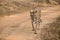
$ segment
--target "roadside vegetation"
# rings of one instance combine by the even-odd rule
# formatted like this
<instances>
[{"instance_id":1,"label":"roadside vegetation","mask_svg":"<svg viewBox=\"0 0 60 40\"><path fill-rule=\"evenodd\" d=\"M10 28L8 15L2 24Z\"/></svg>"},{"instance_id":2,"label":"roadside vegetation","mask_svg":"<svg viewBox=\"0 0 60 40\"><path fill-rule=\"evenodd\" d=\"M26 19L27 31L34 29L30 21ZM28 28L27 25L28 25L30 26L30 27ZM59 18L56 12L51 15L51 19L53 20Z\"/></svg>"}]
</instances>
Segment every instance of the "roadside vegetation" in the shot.
<instances>
[{"instance_id":1,"label":"roadside vegetation","mask_svg":"<svg viewBox=\"0 0 60 40\"><path fill-rule=\"evenodd\" d=\"M29 8L33 5L22 1L16 1L10 0L12 1L8 1L4 0L6 1L2 0L4 1L0 1L0 16L7 15L15 14L20 13L29 9L31 9Z\"/></svg>"},{"instance_id":2,"label":"roadside vegetation","mask_svg":"<svg viewBox=\"0 0 60 40\"><path fill-rule=\"evenodd\" d=\"M44 28L41 29L41 34L40 32L41 37L40 35L41 39L42 40L60 40L60 16L55 19L57 20L53 22L49 24L48 23L45 27L44 25Z\"/></svg>"},{"instance_id":3,"label":"roadside vegetation","mask_svg":"<svg viewBox=\"0 0 60 40\"><path fill-rule=\"evenodd\" d=\"M20 13L27 10L31 9L39 3L41 7L42 6L51 6L53 4L59 4L57 3L58 1L57 2L48 0L49 1L45 0L47 1L43 0L37 0L39 1L35 0L34 1L32 0L30 1L26 0L20 1L16 0L18 1L14 0L9 0L11 1L7 0L0 0L0 16L8 15ZM38 3L37 4L37 2L38 2ZM50 3L50 4L49 5L49 3ZM52 4L51 5L51 3L52 3ZM33 6L33 7L32 8L32 6Z\"/></svg>"}]
</instances>

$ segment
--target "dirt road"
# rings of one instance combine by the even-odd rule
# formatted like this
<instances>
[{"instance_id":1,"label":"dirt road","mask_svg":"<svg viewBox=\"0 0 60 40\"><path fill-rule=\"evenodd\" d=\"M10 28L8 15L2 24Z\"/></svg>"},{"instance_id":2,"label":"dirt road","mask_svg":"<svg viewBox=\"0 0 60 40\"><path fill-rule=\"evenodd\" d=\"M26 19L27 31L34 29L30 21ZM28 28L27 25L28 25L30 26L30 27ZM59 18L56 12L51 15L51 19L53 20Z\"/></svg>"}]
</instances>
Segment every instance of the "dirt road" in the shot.
<instances>
[{"instance_id":1,"label":"dirt road","mask_svg":"<svg viewBox=\"0 0 60 40\"><path fill-rule=\"evenodd\" d=\"M37 38L38 35L35 35L33 31L32 32L31 22L29 14L29 11L27 11L20 14L17 14L3 17L0 17L0 36L1 38L5 38L7 40L38 40L38 36ZM55 18L59 16L60 14L59 15L60 11L60 6L57 6L53 7L47 7L45 8L44 6L44 9L42 9L41 17L42 21L40 28L43 28L43 26L49 23L50 23L55 20Z\"/></svg>"}]
</instances>

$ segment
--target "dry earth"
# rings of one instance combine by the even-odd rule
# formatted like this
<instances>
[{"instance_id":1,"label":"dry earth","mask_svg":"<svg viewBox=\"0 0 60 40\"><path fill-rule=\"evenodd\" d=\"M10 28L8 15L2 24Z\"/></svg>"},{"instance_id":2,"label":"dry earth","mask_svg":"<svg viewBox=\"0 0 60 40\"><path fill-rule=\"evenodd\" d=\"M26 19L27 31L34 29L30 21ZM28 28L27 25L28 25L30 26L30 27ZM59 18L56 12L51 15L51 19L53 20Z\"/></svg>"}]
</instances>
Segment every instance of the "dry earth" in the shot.
<instances>
[{"instance_id":1,"label":"dry earth","mask_svg":"<svg viewBox=\"0 0 60 40\"><path fill-rule=\"evenodd\" d=\"M34 34L33 30L32 32L31 22L29 14L29 11L25 11L27 12L22 12L22 14L17 14L8 16L0 17L0 39L3 40L38 40L39 34L38 32L38 34ZM40 29L43 28L43 26L44 26L49 23L50 23L55 20L55 18L59 16L60 14L59 15L60 11L60 6L55 6L53 7L44 7L42 10L41 16L42 22L40 28ZM40 32L41 30L38 31Z\"/></svg>"}]
</instances>

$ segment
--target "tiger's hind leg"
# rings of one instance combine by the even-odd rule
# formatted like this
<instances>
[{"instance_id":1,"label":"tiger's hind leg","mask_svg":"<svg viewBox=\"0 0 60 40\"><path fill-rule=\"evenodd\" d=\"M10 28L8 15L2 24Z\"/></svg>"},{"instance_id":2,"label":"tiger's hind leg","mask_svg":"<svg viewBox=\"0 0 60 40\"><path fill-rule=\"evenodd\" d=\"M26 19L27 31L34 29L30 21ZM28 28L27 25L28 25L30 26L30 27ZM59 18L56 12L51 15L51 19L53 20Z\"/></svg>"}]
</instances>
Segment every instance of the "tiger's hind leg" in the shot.
<instances>
[{"instance_id":1,"label":"tiger's hind leg","mask_svg":"<svg viewBox=\"0 0 60 40\"><path fill-rule=\"evenodd\" d=\"M43 20L39 19L37 25L38 25L37 30L41 29L40 28L40 25L42 21Z\"/></svg>"}]
</instances>

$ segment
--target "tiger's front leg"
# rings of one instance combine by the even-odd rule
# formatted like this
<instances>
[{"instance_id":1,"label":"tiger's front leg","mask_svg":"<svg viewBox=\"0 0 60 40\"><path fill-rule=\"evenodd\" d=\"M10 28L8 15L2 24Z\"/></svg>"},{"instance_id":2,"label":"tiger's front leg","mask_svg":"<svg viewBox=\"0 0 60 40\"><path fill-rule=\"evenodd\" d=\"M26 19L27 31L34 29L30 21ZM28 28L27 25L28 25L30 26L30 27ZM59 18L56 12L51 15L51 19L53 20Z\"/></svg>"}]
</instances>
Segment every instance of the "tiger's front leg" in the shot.
<instances>
[{"instance_id":1,"label":"tiger's front leg","mask_svg":"<svg viewBox=\"0 0 60 40\"><path fill-rule=\"evenodd\" d=\"M34 23L32 21L32 31L36 30L34 28Z\"/></svg>"},{"instance_id":2,"label":"tiger's front leg","mask_svg":"<svg viewBox=\"0 0 60 40\"><path fill-rule=\"evenodd\" d=\"M38 27L37 22L34 22L34 33L37 34L37 30L38 32L37 27Z\"/></svg>"}]
</instances>

